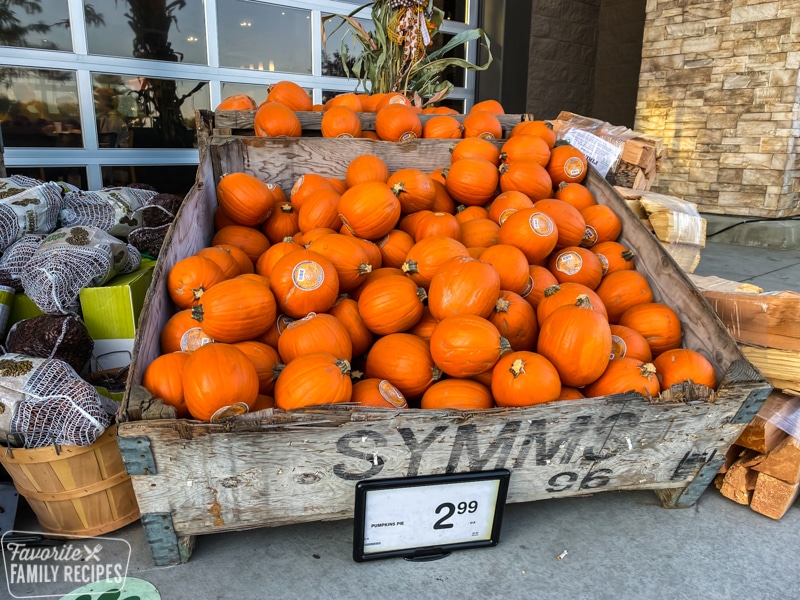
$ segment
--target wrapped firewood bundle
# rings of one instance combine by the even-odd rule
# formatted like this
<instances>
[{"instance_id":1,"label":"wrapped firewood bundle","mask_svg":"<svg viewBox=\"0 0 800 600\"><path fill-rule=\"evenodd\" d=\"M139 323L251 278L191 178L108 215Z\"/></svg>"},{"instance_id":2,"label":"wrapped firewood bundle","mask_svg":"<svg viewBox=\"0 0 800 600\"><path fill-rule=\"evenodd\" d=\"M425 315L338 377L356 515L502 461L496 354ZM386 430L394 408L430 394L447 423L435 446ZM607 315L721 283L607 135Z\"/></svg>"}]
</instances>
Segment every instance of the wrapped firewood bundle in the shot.
<instances>
[{"instance_id":1,"label":"wrapped firewood bundle","mask_svg":"<svg viewBox=\"0 0 800 600\"><path fill-rule=\"evenodd\" d=\"M91 445L113 422L114 404L100 396L93 386L81 378L70 365L61 360L31 357L13 352L0 356L0 443L10 446L29 448L36 448L56 444L83 446Z\"/></svg>"}]
</instances>

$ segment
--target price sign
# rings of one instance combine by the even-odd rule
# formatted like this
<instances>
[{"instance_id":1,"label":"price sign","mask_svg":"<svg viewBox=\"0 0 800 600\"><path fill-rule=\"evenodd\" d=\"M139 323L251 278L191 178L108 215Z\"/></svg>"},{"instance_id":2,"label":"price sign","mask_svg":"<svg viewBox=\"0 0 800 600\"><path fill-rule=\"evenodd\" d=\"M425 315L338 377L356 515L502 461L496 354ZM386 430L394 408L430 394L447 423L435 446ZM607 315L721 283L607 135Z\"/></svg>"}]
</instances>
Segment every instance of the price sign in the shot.
<instances>
[{"instance_id":1,"label":"price sign","mask_svg":"<svg viewBox=\"0 0 800 600\"><path fill-rule=\"evenodd\" d=\"M354 547L354 560L359 562L372 559L396 557L427 559L444 556L452 550L497 545L510 476L510 472L504 469L486 472L363 481L356 485Z\"/></svg>"}]
</instances>

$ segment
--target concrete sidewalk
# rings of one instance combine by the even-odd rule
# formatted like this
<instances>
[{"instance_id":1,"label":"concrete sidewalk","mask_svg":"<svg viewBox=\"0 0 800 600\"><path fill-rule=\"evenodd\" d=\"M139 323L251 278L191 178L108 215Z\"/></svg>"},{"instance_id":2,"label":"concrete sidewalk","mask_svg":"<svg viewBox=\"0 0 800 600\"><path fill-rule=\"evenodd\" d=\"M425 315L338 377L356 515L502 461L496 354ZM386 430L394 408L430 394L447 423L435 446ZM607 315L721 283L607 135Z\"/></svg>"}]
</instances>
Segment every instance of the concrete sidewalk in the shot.
<instances>
[{"instance_id":1,"label":"concrete sidewalk","mask_svg":"<svg viewBox=\"0 0 800 600\"><path fill-rule=\"evenodd\" d=\"M174 567L154 567L141 525L136 523L110 535L128 540L133 548L129 575L153 583L164 599L328 599L487 598L553 600L733 599L766 600L790 598L799 595L798 560L800 553L800 505L795 505L781 521L774 521L722 497L712 484L692 509L664 509L654 493L648 491L600 493L592 496L506 505L500 544L495 548L460 551L438 561L416 563L395 559L358 564L352 560L353 521L321 522L198 537L193 555L187 564ZM754 283L772 291L788 289L800 291L800 250L780 251L710 242L702 254L697 273ZM25 507L18 516L16 528L37 527L31 512ZM561 560L556 559L565 549L569 553Z\"/></svg>"}]
</instances>

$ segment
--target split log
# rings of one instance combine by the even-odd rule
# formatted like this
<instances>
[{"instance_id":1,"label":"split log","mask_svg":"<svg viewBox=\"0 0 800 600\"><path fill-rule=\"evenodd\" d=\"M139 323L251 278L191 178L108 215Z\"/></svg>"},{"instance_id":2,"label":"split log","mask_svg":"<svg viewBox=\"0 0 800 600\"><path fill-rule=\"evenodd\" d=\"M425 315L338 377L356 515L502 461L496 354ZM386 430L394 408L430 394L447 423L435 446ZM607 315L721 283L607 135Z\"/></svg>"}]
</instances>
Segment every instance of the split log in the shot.
<instances>
[{"instance_id":1,"label":"split log","mask_svg":"<svg viewBox=\"0 0 800 600\"><path fill-rule=\"evenodd\" d=\"M785 482L764 473L759 473L757 478L750 505L753 510L761 514L776 520L782 518L792 505L800 494L800 482L792 484Z\"/></svg>"}]
</instances>

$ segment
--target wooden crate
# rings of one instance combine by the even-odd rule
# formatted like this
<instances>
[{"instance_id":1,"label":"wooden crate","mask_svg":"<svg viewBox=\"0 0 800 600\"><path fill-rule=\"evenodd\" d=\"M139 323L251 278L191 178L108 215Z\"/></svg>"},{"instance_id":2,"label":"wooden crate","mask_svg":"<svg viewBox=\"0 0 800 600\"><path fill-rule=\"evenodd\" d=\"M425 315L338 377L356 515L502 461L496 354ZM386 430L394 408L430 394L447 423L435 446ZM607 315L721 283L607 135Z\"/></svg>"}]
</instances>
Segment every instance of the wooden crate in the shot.
<instances>
[{"instance_id":1,"label":"wooden crate","mask_svg":"<svg viewBox=\"0 0 800 600\"><path fill-rule=\"evenodd\" d=\"M587 182L601 203L612 206L623 220L623 242L636 251L638 268L649 277L655 297L677 308L685 331L685 345L706 355L713 363L720 382L717 392L706 398L696 389L650 401L634 393L523 408L480 411L407 411L348 406L287 412L276 411L268 418L213 424L188 420L130 421L127 414L131 388L140 382L145 368L159 353L159 332L173 310L164 284L171 265L208 244L212 235L216 180L221 173L243 170L288 189L298 175L310 171L341 178L351 158L369 152L385 159L390 169L424 165L432 169L449 163L448 141L416 140L399 144L366 140L233 138L212 138L202 157L196 182L169 233L140 319L126 397L120 412L119 442L142 512L142 521L157 565L187 561L195 535L224 531L353 517L354 485L364 479L511 468L509 503L585 495L600 491L653 489L669 507L691 506L706 488L724 460L726 450L763 403L772 386L747 361L702 296L610 186L593 170Z\"/></svg>"}]
</instances>

